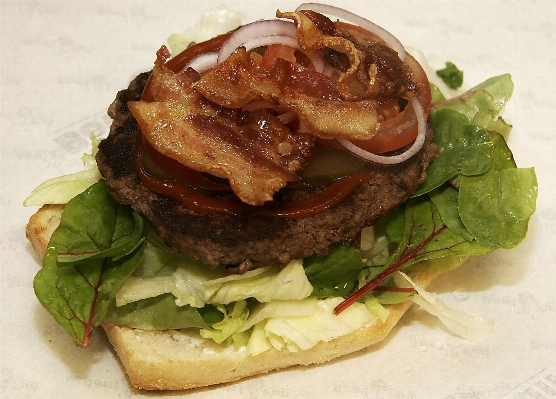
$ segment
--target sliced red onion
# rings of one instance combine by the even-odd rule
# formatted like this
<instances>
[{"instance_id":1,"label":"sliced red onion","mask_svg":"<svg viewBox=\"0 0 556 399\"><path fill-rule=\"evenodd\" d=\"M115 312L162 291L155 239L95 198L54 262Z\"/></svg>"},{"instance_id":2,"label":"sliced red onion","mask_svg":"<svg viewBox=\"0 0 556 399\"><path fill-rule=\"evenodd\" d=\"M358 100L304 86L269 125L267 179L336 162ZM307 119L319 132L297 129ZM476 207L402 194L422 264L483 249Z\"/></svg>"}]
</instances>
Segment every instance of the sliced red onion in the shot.
<instances>
[{"instance_id":1,"label":"sliced red onion","mask_svg":"<svg viewBox=\"0 0 556 399\"><path fill-rule=\"evenodd\" d=\"M354 155L366 161L382 164L387 164L391 165L403 162L415 155L424 145L427 128L427 118L422 105L420 99L416 97L411 97L410 102L414 109L416 115L418 127L418 133L414 142L410 148L401 154L390 156L382 156L367 151L355 145L348 140L342 139L337 139L338 142Z\"/></svg>"},{"instance_id":2,"label":"sliced red onion","mask_svg":"<svg viewBox=\"0 0 556 399\"><path fill-rule=\"evenodd\" d=\"M308 57L316 71L321 72L325 69L325 63L321 56L315 52L304 52L299 45L297 39L297 31L294 23L288 21L278 20L263 20L246 25L236 31L223 45L218 56L218 63L222 62L232 54L238 47L243 46L249 51L255 48L275 44L283 44L301 50Z\"/></svg>"},{"instance_id":3,"label":"sliced red onion","mask_svg":"<svg viewBox=\"0 0 556 399\"><path fill-rule=\"evenodd\" d=\"M201 73L216 66L218 57L218 52L210 52L208 53L204 53L194 58L188 63L183 67L182 71L184 71L188 68L191 68L195 70L199 73Z\"/></svg>"},{"instance_id":4,"label":"sliced red onion","mask_svg":"<svg viewBox=\"0 0 556 399\"><path fill-rule=\"evenodd\" d=\"M286 36L291 36L296 37L296 27L293 22L276 19L271 20L265 20L257 21L244 25L231 35L220 50L218 58L218 63L222 62L226 59L239 47L243 45L248 41L256 37L277 35Z\"/></svg>"},{"instance_id":5,"label":"sliced red onion","mask_svg":"<svg viewBox=\"0 0 556 399\"><path fill-rule=\"evenodd\" d=\"M299 49L300 49L299 45L295 36L277 35L270 35L268 36L261 36L252 38L248 40L241 45L245 47L246 51L249 51L255 48L265 46L276 44L282 44Z\"/></svg>"},{"instance_id":6,"label":"sliced red onion","mask_svg":"<svg viewBox=\"0 0 556 399\"><path fill-rule=\"evenodd\" d=\"M275 44L281 44L298 49L304 53L309 59L317 72L323 72L325 68L325 63L321 56L314 52L306 52L302 50L298 43L296 36L276 35L272 35L270 36L263 36L250 39L242 44L246 49L246 51L259 47Z\"/></svg>"},{"instance_id":7,"label":"sliced red onion","mask_svg":"<svg viewBox=\"0 0 556 399\"><path fill-rule=\"evenodd\" d=\"M390 47L396 51L402 62L405 62L406 56L405 50L401 42L394 36L385 29L366 19L358 15L344 9L329 5L317 3L302 3L296 10L296 12L303 10L311 10L318 13L332 15L338 17L363 28L374 34L385 42Z\"/></svg>"}]
</instances>

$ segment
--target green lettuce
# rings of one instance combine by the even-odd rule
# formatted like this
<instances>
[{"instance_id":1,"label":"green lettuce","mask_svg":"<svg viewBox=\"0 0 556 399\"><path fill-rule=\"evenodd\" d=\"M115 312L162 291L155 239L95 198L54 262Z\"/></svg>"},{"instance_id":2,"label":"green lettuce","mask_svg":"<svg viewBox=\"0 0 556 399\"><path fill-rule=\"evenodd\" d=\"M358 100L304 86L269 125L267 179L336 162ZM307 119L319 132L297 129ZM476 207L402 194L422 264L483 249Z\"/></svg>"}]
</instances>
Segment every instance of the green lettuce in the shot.
<instances>
[{"instance_id":1,"label":"green lettuce","mask_svg":"<svg viewBox=\"0 0 556 399\"><path fill-rule=\"evenodd\" d=\"M77 195L83 192L93 184L99 181L102 177L97 167L95 157L100 140L98 136L93 133L90 136L92 148L91 154L85 154L81 157L83 162L88 168L82 171L50 179L42 183L34 189L29 197L25 199L24 206L41 206L47 204L66 204Z\"/></svg>"},{"instance_id":2,"label":"green lettuce","mask_svg":"<svg viewBox=\"0 0 556 399\"><path fill-rule=\"evenodd\" d=\"M300 261L292 261L287 265L281 268L273 267L264 267L252 270L240 275L231 275L227 276L221 271L210 270L195 262L189 262L184 265L183 260L170 276L163 275L145 279L131 276L121 288L116 297L116 304L120 306L150 297L171 293L176 297L176 305L181 306L187 305L200 308L207 304L227 304L249 298L254 298L261 302L268 302L275 300L303 299L312 293L313 288L309 282Z\"/></svg>"},{"instance_id":3,"label":"green lettuce","mask_svg":"<svg viewBox=\"0 0 556 399\"><path fill-rule=\"evenodd\" d=\"M239 15L224 5L219 5L202 15L198 23L181 33L172 35L167 39L172 55L176 55L186 49L189 45L206 41L219 35L227 33L236 29L241 25L241 19Z\"/></svg>"},{"instance_id":4,"label":"green lettuce","mask_svg":"<svg viewBox=\"0 0 556 399\"><path fill-rule=\"evenodd\" d=\"M244 330L243 332L239 331L241 329L249 315L249 311L245 300L239 300L228 306L218 304L217 309L222 312L223 316L222 320L213 324L209 327L201 329L200 332L201 337L205 338L209 338L219 344L229 340L233 343L236 348L247 345L248 335Z\"/></svg>"}]
</instances>

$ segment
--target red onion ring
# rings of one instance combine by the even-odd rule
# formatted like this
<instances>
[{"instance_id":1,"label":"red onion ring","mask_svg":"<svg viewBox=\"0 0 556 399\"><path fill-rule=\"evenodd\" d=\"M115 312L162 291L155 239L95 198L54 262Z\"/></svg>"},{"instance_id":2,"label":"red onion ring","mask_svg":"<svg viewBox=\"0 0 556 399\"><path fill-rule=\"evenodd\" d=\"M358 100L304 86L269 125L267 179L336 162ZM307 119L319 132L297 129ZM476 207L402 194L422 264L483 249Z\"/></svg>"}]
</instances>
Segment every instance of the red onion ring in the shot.
<instances>
[{"instance_id":1,"label":"red onion ring","mask_svg":"<svg viewBox=\"0 0 556 399\"><path fill-rule=\"evenodd\" d=\"M314 52L306 52L302 50L298 43L296 36L278 35L272 35L266 36L255 37L242 44L246 49L247 52L254 48L276 44L281 44L298 49L304 53L308 57L314 68L318 72L323 72L325 68L325 63L321 56Z\"/></svg>"},{"instance_id":2,"label":"red onion ring","mask_svg":"<svg viewBox=\"0 0 556 399\"><path fill-rule=\"evenodd\" d=\"M311 10L323 14L327 14L336 16L361 27L367 30L383 40L386 44L397 52L402 62L405 62L406 56L405 48L399 40L385 29L370 21L356 14L338 7L317 3L302 3L296 10L296 12L303 10Z\"/></svg>"},{"instance_id":3,"label":"red onion ring","mask_svg":"<svg viewBox=\"0 0 556 399\"><path fill-rule=\"evenodd\" d=\"M220 64L226 59L239 47L243 45L250 40L257 37L278 35L296 37L296 27L294 23L284 20L274 19L272 20L265 20L257 21L244 25L234 32L222 46L218 56L218 63Z\"/></svg>"},{"instance_id":4,"label":"red onion ring","mask_svg":"<svg viewBox=\"0 0 556 399\"><path fill-rule=\"evenodd\" d=\"M218 52L210 52L204 53L199 55L194 58L183 67L182 72L189 68L195 69L198 73L201 73L216 66L218 57Z\"/></svg>"},{"instance_id":5,"label":"red onion ring","mask_svg":"<svg viewBox=\"0 0 556 399\"><path fill-rule=\"evenodd\" d=\"M392 165L403 162L415 155L423 146L425 142L427 127L427 117L421 102L419 98L415 97L411 97L410 102L415 111L418 125L418 133L414 142L410 148L401 154L390 156L382 156L367 151L359 147L345 139L337 139L338 142L354 155L366 161L375 163Z\"/></svg>"},{"instance_id":6,"label":"red onion ring","mask_svg":"<svg viewBox=\"0 0 556 399\"><path fill-rule=\"evenodd\" d=\"M254 48L276 44L281 44L298 49L304 53L309 59L316 71L323 72L325 68L325 63L321 56L314 52L304 52L299 45L297 38L297 28L293 22L277 20L263 20L254 22L243 26L235 32L223 45L218 56L218 65L232 54L238 47L244 46L248 52Z\"/></svg>"}]
</instances>

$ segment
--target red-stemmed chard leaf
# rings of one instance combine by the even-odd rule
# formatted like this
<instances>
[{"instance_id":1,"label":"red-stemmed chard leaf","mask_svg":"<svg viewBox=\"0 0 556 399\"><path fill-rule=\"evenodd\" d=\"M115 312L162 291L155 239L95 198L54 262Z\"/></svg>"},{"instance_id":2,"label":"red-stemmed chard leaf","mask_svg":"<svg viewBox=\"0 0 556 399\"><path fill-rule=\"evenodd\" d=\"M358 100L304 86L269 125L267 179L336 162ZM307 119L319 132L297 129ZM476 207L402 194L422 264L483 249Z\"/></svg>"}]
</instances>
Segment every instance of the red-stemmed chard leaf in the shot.
<instances>
[{"instance_id":1,"label":"red-stemmed chard leaf","mask_svg":"<svg viewBox=\"0 0 556 399\"><path fill-rule=\"evenodd\" d=\"M465 256L489 253L493 248L483 246L475 242L468 241L447 228L434 205L426 196L412 199L405 204L403 231L402 239L389 262L385 264L379 272L361 288L341 303L335 309L335 315L340 313L378 287L394 272L407 267L422 260L439 258L454 255L460 255Z\"/></svg>"},{"instance_id":2,"label":"red-stemmed chard leaf","mask_svg":"<svg viewBox=\"0 0 556 399\"><path fill-rule=\"evenodd\" d=\"M133 245L134 251L127 245L120 246L129 236L131 241L136 241L137 226L137 222L142 225L142 219L135 218L130 208L118 204L107 194L104 182L100 181L68 203L64 212L60 225L53 234L41 268L34 281L35 293L41 303L70 334L77 346L86 347L89 343L93 329L99 325L108 308L110 302L126 279L133 271L140 261L142 253L140 244ZM61 253L71 253L106 254L110 256L88 256L77 262L68 263L61 267L57 256ZM113 246L123 248L124 253L116 253L110 250Z\"/></svg>"}]
</instances>

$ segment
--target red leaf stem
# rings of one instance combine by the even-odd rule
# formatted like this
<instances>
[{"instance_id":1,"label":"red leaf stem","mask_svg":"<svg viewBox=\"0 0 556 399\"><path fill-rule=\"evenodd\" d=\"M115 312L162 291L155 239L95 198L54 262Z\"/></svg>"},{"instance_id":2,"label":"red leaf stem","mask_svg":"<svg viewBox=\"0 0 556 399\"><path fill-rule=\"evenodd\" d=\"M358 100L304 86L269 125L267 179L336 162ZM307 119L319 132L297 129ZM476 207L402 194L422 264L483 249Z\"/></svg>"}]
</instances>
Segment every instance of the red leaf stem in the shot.
<instances>
[{"instance_id":1,"label":"red leaf stem","mask_svg":"<svg viewBox=\"0 0 556 399\"><path fill-rule=\"evenodd\" d=\"M417 255L421 249L422 249L446 228L445 224L442 227L435 231L425 240L413 249L403 255L392 265L382 271L365 285L334 308L334 312L335 316L339 314L356 302L357 302L370 292L378 287L394 272L402 265Z\"/></svg>"}]
</instances>

